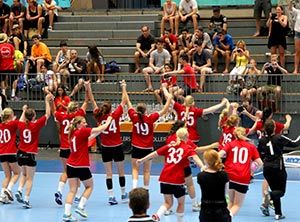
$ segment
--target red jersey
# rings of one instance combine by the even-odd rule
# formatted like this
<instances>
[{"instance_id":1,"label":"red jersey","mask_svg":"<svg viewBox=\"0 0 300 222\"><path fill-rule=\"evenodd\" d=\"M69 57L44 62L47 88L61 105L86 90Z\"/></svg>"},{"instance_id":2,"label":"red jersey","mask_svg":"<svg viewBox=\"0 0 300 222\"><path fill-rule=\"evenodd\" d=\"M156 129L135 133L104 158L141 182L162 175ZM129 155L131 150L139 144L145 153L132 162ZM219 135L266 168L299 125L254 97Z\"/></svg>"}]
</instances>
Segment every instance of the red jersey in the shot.
<instances>
[{"instance_id":1,"label":"red jersey","mask_svg":"<svg viewBox=\"0 0 300 222\"><path fill-rule=\"evenodd\" d=\"M140 120L138 115L133 108L132 108L128 110L128 112L129 116L132 121L133 125L132 136L132 145L135 147L142 149L153 149L154 128L153 126L155 121L157 121L159 117L159 113L157 112L153 113L149 115L143 115L142 117L142 121Z\"/></svg>"},{"instance_id":2,"label":"red jersey","mask_svg":"<svg viewBox=\"0 0 300 222\"><path fill-rule=\"evenodd\" d=\"M67 107L71 100L69 96L57 96L56 98L55 96L54 102L56 109L56 111L61 112L66 112L67 110L68 109L64 108L64 106ZM59 107L59 104L62 104L63 106L60 105Z\"/></svg>"},{"instance_id":3,"label":"red jersey","mask_svg":"<svg viewBox=\"0 0 300 222\"><path fill-rule=\"evenodd\" d=\"M177 137L175 132L174 134L169 135L166 139L166 144L170 144L171 142L175 142L177 141ZM191 149L195 150L197 147L198 146L194 143L193 142L192 140L188 139L186 143L190 146Z\"/></svg>"},{"instance_id":4,"label":"red jersey","mask_svg":"<svg viewBox=\"0 0 300 222\"><path fill-rule=\"evenodd\" d=\"M262 120L261 120L257 122L256 129L255 129L258 135L259 140L262 136L263 127L264 125ZM284 129L284 124L275 121L275 134L281 134L283 129Z\"/></svg>"},{"instance_id":5,"label":"red jersey","mask_svg":"<svg viewBox=\"0 0 300 222\"><path fill-rule=\"evenodd\" d=\"M185 184L185 180L184 169L188 164L189 166L189 158L192 156L196 155L196 152L190 148L190 146L184 142L181 142L180 144L176 146L172 146L171 144L163 146L156 151L158 155L163 156L165 156L165 161L164 166L159 178L159 181L163 183L178 185L182 185Z\"/></svg>"},{"instance_id":6,"label":"red jersey","mask_svg":"<svg viewBox=\"0 0 300 222\"><path fill-rule=\"evenodd\" d=\"M195 74L194 68L192 67L188 64L185 64L183 68L184 72L183 77L184 82L189 88L193 89L197 89L198 86Z\"/></svg>"},{"instance_id":7,"label":"red jersey","mask_svg":"<svg viewBox=\"0 0 300 222\"><path fill-rule=\"evenodd\" d=\"M27 153L37 154L38 150L38 146L40 130L42 129L42 127L46 125L47 119L45 115L34 121L26 122L19 122L18 126L20 139L19 147L19 151L20 150Z\"/></svg>"},{"instance_id":8,"label":"red jersey","mask_svg":"<svg viewBox=\"0 0 300 222\"><path fill-rule=\"evenodd\" d=\"M75 168L82 168L80 167L88 168L90 165L89 160L88 139L91 134L92 128L81 128L81 129L74 130L70 138L70 145L71 153L67 161L67 165L68 165Z\"/></svg>"},{"instance_id":9,"label":"red jersey","mask_svg":"<svg viewBox=\"0 0 300 222\"><path fill-rule=\"evenodd\" d=\"M5 123L0 123L0 155L11 155L16 154L17 150L16 141L16 132L18 127L19 121L17 120L13 120Z\"/></svg>"},{"instance_id":10,"label":"red jersey","mask_svg":"<svg viewBox=\"0 0 300 222\"><path fill-rule=\"evenodd\" d=\"M177 84L177 77L173 75L168 78L164 78L164 76L161 76L161 84L166 83L167 85L167 87L176 86Z\"/></svg>"},{"instance_id":11,"label":"red jersey","mask_svg":"<svg viewBox=\"0 0 300 222\"><path fill-rule=\"evenodd\" d=\"M3 43L1 44L0 45L0 71L14 71L14 58L15 50L11 43Z\"/></svg>"},{"instance_id":12,"label":"red jersey","mask_svg":"<svg viewBox=\"0 0 300 222\"><path fill-rule=\"evenodd\" d=\"M190 107L189 112L187 118L187 120L185 120L185 115L186 107L183 105L177 102L175 102L173 107L177 114L178 121L179 120L186 121L189 135L189 139L190 139L195 143L199 141L200 139L200 135L198 134L197 125L198 118L202 117L203 113L203 109L201 108L193 107L195 106Z\"/></svg>"},{"instance_id":13,"label":"red jersey","mask_svg":"<svg viewBox=\"0 0 300 222\"><path fill-rule=\"evenodd\" d=\"M164 39L169 38L170 41L173 46L174 42L176 45L176 50L178 46L178 40L176 36L177 35L171 34L169 36L165 35L163 37L163 41L165 42L165 46L168 51L170 52L172 51L169 45L166 41L166 40Z\"/></svg>"},{"instance_id":14,"label":"red jersey","mask_svg":"<svg viewBox=\"0 0 300 222\"><path fill-rule=\"evenodd\" d=\"M55 121L59 123L60 129L59 127L60 141L60 148L63 149L68 149L70 148L68 136L69 136L69 128L72 120L77 116L85 116L85 112L83 109L79 109L79 110L73 113L58 112L57 110L55 113Z\"/></svg>"},{"instance_id":15,"label":"red jersey","mask_svg":"<svg viewBox=\"0 0 300 222\"><path fill-rule=\"evenodd\" d=\"M235 140L231 142L226 144L223 149L226 153L225 170L227 173L230 181L241 184L248 185L250 182L251 172L250 168L251 164L251 161L253 161L259 158L260 158L259 154L256 147L252 144L246 141L239 140Z\"/></svg>"},{"instance_id":16,"label":"red jersey","mask_svg":"<svg viewBox=\"0 0 300 222\"><path fill-rule=\"evenodd\" d=\"M222 134L219 140L219 150L222 150L225 145L230 142L236 139L233 133L236 128L235 126L227 127L229 126L224 125L222 128Z\"/></svg>"},{"instance_id":17,"label":"red jersey","mask_svg":"<svg viewBox=\"0 0 300 222\"><path fill-rule=\"evenodd\" d=\"M106 123L107 118L111 115L113 119L112 119L110 124L105 131L104 131L100 134L101 144L102 145L106 147L114 147L122 145L119 122L120 118L121 117L123 113L123 109L122 105L119 105L111 114L107 114L102 116L97 119L98 124L101 125ZM98 112L99 112L99 108L97 108L94 110L94 114Z\"/></svg>"}]
</instances>

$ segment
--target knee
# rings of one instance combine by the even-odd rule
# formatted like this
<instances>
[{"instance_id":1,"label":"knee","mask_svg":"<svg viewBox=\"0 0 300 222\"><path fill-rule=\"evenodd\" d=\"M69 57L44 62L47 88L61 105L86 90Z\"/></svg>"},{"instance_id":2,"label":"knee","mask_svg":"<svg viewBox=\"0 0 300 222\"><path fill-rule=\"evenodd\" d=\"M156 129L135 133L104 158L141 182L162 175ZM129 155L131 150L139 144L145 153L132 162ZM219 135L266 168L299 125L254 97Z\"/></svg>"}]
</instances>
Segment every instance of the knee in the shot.
<instances>
[{"instance_id":1,"label":"knee","mask_svg":"<svg viewBox=\"0 0 300 222\"><path fill-rule=\"evenodd\" d=\"M139 58L140 54L137 50L134 55L136 58Z\"/></svg>"}]
</instances>

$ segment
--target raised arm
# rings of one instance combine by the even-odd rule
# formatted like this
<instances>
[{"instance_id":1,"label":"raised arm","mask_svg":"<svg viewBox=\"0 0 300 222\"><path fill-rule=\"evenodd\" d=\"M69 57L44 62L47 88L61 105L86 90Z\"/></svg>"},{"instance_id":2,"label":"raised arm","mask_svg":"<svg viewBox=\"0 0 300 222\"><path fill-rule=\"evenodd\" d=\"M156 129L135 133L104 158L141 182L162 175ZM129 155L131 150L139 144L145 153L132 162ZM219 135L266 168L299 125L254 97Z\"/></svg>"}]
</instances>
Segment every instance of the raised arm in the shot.
<instances>
[{"instance_id":1,"label":"raised arm","mask_svg":"<svg viewBox=\"0 0 300 222\"><path fill-rule=\"evenodd\" d=\"M50 104L52 100L53 102L53 96L50 92L45 98L45 115L47 119L51 116L51 106Z\"/></svg>"},{"instance_id":2,"label":"raised arm","mask_svg":"<svg viewBox=\"0 0 300 222\"><path fill-rule=\"evenodd\" d=\"M286 123L284 125L284 129L282 130L288 130L290 126L292 118L288 113L285 117L286 119Z\"/></svg>"},{"instance_id":3,"label":"raised arm","mask_svg":"<svg viewBox=\"0 0 300 222\"><path fill-rule=\"evenodd\" d=\"M85 81L86 96L88 97L92 104L93 110L97 108L98 106L94 98L94 96L92 92L91 85L86 83Z\"/></svg>"},{"instance_id":4,"label":"raised arm","mask_svg":"<svg viewBox=\"0 0 300 222\"><path fill-rule=\"evenodd\" d=\"M167 97L167 100L162 110L158 112L160 116L165 115L163 114L167 113L168 110L170 105L173 100L173 97L170 93ZM162 87L163 88L165 88L164 84Z\"/></svg>"},{"instance_id":5,"label":"raised arm","mask_svg":"<svg viewBox=\"0 0 300 222\"><path fill-rule=\"evenodd\" d=\"M210 107L203 110L203 115L210 114L208 113L213 113L221 108L225 105L227 104L228 100L225 98L223 98L221 102L218 104Z\"/></svg>"},{"instance_id":6,"label":"raised arm","mask_svg":"<svg viewBox=\"0 0 300 222\"><path fill-rule=\"evenodd\" d=\"M82 108L85 112L86 111L88 104L88 102L90 98L89 91L91 91L91 89L90 82L86 82L85 80L84 84L85 90L85 99L81 107L81 110Z\"/></svg>"},{"instance_id":7,"label":"raised arm","mask_svg":"<svg viewBox=\"0 0 300 222\"><path fill-rule=\"evenodd\" d=\"M110 125L112 118L113 117L109 116L104 124L97 126L99 127L92 128L91 134L88 139L90 140L94 138L100 134L102 132Z\"/></svg>"},{"instance_id":8,"label":"raised arm","mask_svg":"<svg viewBox=\"0 0 300 222\"><path fill-rule=\"evenodd\" d=\"M123 79L121 83L122 91L122 99L123 97L125 101L126 100L128 108L129 109L133 108L132 104L129 98L126 87L126 81L124 80Z\"/></svg>"},{"instance_id":9,"label":"raised arm","mask_svg":"<svg viewBox=\"0 0 300 222\"><path fill-rule=\"evenodd\" d=\"M21 122L25 122L25 112L28 108L28 106L27 105L23 105L22 109L22 113L19 120Z\"/></svg>"}]
</instances>

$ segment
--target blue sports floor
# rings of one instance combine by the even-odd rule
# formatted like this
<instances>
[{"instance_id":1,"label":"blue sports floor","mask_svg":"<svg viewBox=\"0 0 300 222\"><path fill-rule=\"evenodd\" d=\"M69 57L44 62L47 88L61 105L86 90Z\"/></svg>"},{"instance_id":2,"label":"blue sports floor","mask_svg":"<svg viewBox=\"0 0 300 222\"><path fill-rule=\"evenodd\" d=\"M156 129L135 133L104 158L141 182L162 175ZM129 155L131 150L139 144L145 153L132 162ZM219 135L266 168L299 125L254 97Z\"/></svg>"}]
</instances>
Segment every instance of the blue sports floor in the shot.
<instances>
[{"instance_id":1,"label":"blue sports floor","mask_svg":"<svg viewBox=\"0 0 300 222\"><path fill-rule=\"evenodd\" d=\"M56 205L54 198L54 192L56 192L59 176L59 172L61 168L59 161L53 160L42 160L38 162L37 172L34 180L34 184L30 201L33 207L28 210L23 209L21 205L16 202L5 205L0 205L0 222L55 222L62 221L62 217L64 210L63 206ZM105 221L112 222L119 222L126 221L131 214L127 204L120 204L113 206L109 206L107 202L107 197L104 172L102 164L95 161L91 171L95 172L94 177L94 190L86 208L89 215L88 221L93 222ZM272 216L268 217L262 216L259 208L261 201L261 181L258 177L250 186L245 202L240 212L233 220L235 222L257 222L274 221L273 212L270 212ZM293 169L289 171L289 181L287 187L287 192L283 200L282 207L286 218L284 222L300 222L300 208L299 204L300 190L300 169ZM162 165L158 163L154 163L152 167L152 171L154 175L151 180L150 189L150 205L149 214L155 213L163 201L162 195L159 193L158 176ZM185 222L198 221L198 213L191 212L191 201L187 195L186 199ZM118 178L114 176L114 186L115 194L118 200L120 199L120 191L118 183ZM175 215L172 215L161 218L161 222L172 222L176 221ZM131 176L126 176L128 190L131 186ZM126 162L126 173L130 175L130 164ZM196 183L197 196L200 198L200 189ZM3 180L3 172L0 172L0 179ZM65 186L64 197L69 187ZM197 169L193 169L195 175ZM13 187L16 191L17 186Z\"/></svg>"}]
</instances>

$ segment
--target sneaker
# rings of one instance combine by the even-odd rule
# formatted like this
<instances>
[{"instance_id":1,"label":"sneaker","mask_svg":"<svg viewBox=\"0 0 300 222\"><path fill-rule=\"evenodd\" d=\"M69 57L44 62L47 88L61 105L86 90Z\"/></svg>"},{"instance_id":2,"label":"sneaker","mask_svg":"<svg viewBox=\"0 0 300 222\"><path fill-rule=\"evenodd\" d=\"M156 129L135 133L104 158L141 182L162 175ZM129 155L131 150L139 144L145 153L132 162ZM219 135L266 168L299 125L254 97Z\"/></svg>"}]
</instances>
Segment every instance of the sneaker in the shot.
<instances>
[{"instance_id":1,"label":"sneaker","mask_svg":"<svg viewBox=\"0 0 300 222\"><path fill-rule=\"evenodd\" d=\"M8 199L8 200L13 201L14 199L13 200L13 195L12 191L11 191L7 189L4 191L5 196L6 195Z\"/></svg>"},{"instance_id":2,"label":"sneaker","mask_svg":"<svg viewBox=\"0 0 300 222\"><path fill-rule=\"evenodd\" d=\"M52 26L49 26L48 29L48 31L52 31L53 30Z\"/></svg>"},{"instance_id":3,"label":"sneaker","mask_svg":"<svg viewBox=\"0 0 300 222\"><path fill-rule=\"evenodd\" d=\"M263 215L268 216L270 216L269 208L263 204L260 206L260 209Z\"/></svg>"},{"instance_id":4,"label":"sneaker","mask_svg":"<svg viewBox=\"0 0 300 222\"><path fill-rule=\"evenodd\" d=\"M84 209L77 207L75 211L75 212L81 216L81 217L86 218L88 217L87 213Z\"/></svg>"},{"instance_id":5,"label":"sneaker","mask_svg":"<svg viewBox=\"0 0 300 222\"><path fill-rule=\"evenodd\" d=\"M20 101L22 99L16 96L12 96L11 99L13 101Z\"/></svg>"},{"instance_id":6,"label":"sneaker","mask_svg":"<svg viewBox=\"0 0 300 222\"><path fill-rule=\"evenodd\" d=\"M81 197L75 197L74 199L74 203L77 204L79 204Z\"/></svg>"},{"instance_id":7,"label":"sneaker","mask_svg":"<svg viewBox=\"0 0 300 222\"><path fill-rule=\"evenodd\" d=\"M125 193L121 195L121 199L123 203L127 203L128 201L128 194L126 191Z\"/></svg>"},{"instance_id":8,"label":"sneaker","mask_svg":"<svg viewBox=\"0 0 300 222\"><path fill-rule=\"evenodd\" d=\"M201 207L201 204L200 203L196 203L192 205L192 211L195 212L199 212Z\"/></svg>"},{"instance_id":9,"label":"sneaker","mask_svg":"<svg viewBox=\"0 0 300 222\"><path fill-rule=\"evenodd\" d=\"M269 208L271 208L272 210L276 210L275 209L274 205L273 200L270 200L269 204Z\"/></svg>"},{"instance_id":10,"label":"sneaker","mask_svg":"<svg viewBox=\"0 0 300 222\"><path fill-rule=\"evenodd\" d=\"M171 209L166 211L165 211L164 215L167 216L174 214L173 210Z\"/></svg>"},{"instance_id":11,"label":"sneaker","mask_svg":"<svg viewBox=\"0 0 300 222\"><path fill-rule=\"evenodd\" d=\"M285 219L285 216L283 215L275 215L275 220L278 220Z\"/></svg>"},{"instance_id":12,"label":"sneaker","mask_svg":"<svg viewBox=\"0 0 300 222\"><path fill-rule=\"evenodd\" d=\"M158 222L160 221L160 219L158 215L157 214L153 214L152 217L153 221Z\"/></svg>"},{"instance_id":13,"label":"sneaker","mask_svg":"<svg viewBox=\"0 0 300 222\"><path fill-rule=\"evenodd\" d=\"M10 203L7 197L8 196L0 196L0 203L5 204L6 204Z\"/></svg>"},{"instance_id":14,"label":"sneaker","mask_svg":"<svg viewBox=\"0 0 300 222\"><path fill-rule=\"evenodd\" d=\"M28 209L32 208L32 205L30 205L29 201L24 201L23 204L23 208Z\"/></svg>"},{"instance_id":15,"label":"sneaker","mask_svg":"<svg viewBox=\"0 0 300 222\"><path fill-rule=\"evenodd\" d=\"M77 222L78 220L76 218L72 217L71 213L70 215L68 215L64 214L63 217L63 221L68 222Z\"/></svg>"},{"instance_id":16,"label":"sneaker","mask_svg":"<svg viewBox=\"0 0 300 222\"><path fill-rule=\"evenodd\" d=\"M109 197L108 203L111 205L115 205L118 204L118 203L115 198L116 197Z\"/></svg>"},{"instance_id":17,"label":"sneaker","mask_svg":"<svg viewBox=\"0 0 300 222\"><path fill-rule=\"evenodd\" d=\"M59 191L55 193L55 201L58 205L62 205L62 195Z\"/></svg>"},{"instance_id":18,"label":"sneaker","mask_svg":"<svg viewBox=\"0 0 300 222\"><path fill-rule=\"evenodd\" d=\"M17 194L16 192L15 196L18 202L22 204L24 201L22 196L22 192L21 191L17 191Z\"/></svg>"}]
</instances>

